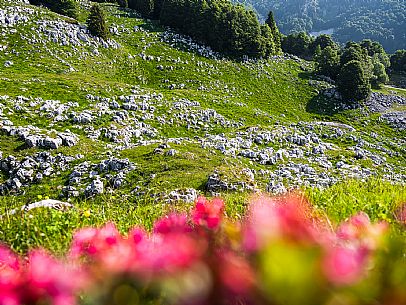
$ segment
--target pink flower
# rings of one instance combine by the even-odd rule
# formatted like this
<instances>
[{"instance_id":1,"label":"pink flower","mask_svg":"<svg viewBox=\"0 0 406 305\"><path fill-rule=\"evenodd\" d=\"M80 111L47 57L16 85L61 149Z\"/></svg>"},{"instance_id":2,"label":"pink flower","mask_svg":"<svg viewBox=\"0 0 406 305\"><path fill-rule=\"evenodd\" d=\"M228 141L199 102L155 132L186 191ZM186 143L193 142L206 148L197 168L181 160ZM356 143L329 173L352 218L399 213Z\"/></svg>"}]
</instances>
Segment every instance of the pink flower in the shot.
<instances>
[{"instance_id":1,"label":"pink flower","mask_svg":"<svg viewBox=\"0 0 406 305\"><path fill-rule=\"evenodd\" d=\"M85 229L81 229L74 234L72 244L70 250L70 255L73 257L78 257L83 255L87 255L91 256L96 254L97 252L96 246L93 244L93 240L96 238L98 231L96 228L83 228Z\"/></svg>"},{"instance_id":2,"label":"pink flower","mask_svg":"<svg viewBox=\"0 0 406 305\"><path fill-rule=\"evenodd\" d=\"M85 228L80 230L75 233L71 247L70 252L71 257L78 257L85 256L93 258L103 253L106 249L111 248L117 245L122 238L115 225L109 222L99 229L93 228Z\"/></svg>"},{"instance_id":3,"label":"pink flower","mask_svg":"<svg viewBox=\"0 0 406 305\"><path fill-rule=\"evenodd\" d=\"M16 305L20 304L20 297L19 293L21 289L21 271L20 269L21 265L18 257L8 248L4 246L0 245L0 304L5 305Z\"/></svg>"},{"instance_id":4,"label":"pink flower","mask_svg":"<svg viewBox=\"0 0 406 305\"><path fill-rule=\"evenodd\" d=\"M136 245L143 241L147 238L147 236L146 232L142 228L134 227L129 232L128 236L128 240Z\"/></svg>"},{"instance_id":5,"label":"pink flower","mask_svg":"<svg viewBox=\"0 0 406 305\"><path fill-rule=\"evenodd\" d=\"M361 249L353 249L339 246L337 247L333 247L327 252L323 262L323 269L324 273L329 281L335 284L342 285L354 284L356 282L360 279L364 271L366 259L366 253Z\"/></svg>"},{"instance_id":6,"label":"pink flower","mask_svg":"<svg viewBox=\"0 0 406 305\"><path fill-rule=\"evenodd\" d=\"M199 260L206 251L207 247L207 243L193 234L176 233L172 233L167 235L158 234L154 234L151 241L148 245L148 249L141 254L144 260L144 265L148 267L151 272L155 274L166 273L174 273L190 266Z\"/></svg>"},{"instance_id":7,"label":"pink flower","mask_svg":"<svg viewBox=\"0 0 406 305\"><path fill-rule=\"evenodd\" d=\"M205 227L209 229L214 230L218 228L221 222L222 216L224 209L224 203L222 199L216 198L211 201L212 202L207 201L205 197L199 197L197 201L194 209L192 212L192 219L194 224Z\"/></svg>"},{"instance_id":8,"label":"pink flower","mask_svg":"<svg viewBox=\"0 0 406 305\"><path fill-rule=\"evenodd\" d=\"M18 271L20 268L20 262L18 257L8 248L7 247L0 244L0 270L4 270L5 268L15 270L13 271Z\"/></svg>"},{"instance_id":9,"label":"pink flower","mask_svg":"<svg viewBox=\"0 0 406 305\"><path fill-rule=\"evenodd\" d=\"M358 247L362 247L366 249L372 250L376 249L383 238L388 228L388 224L386 222L382 222L371 224L368 215L362 212L361 212L356 215L352 217L347 221L343 223L338 227L336 235L339 241L348 243Z\"/></svg>"},{"instance_id":10,"label":"pink flower","mask_svg":"<svg viewBox=\"0 0 406 305\"><path fill-rule=\"evenodd\" d=\"M254 198L250 201L250 211L244 232L244 246L246 250L251 251L257 250L265 245L275 239L285 239L300 243L321 243L328 239L330 234L312 215L311 206L299 196L291 195L286 197L281 197L271 198L266 196L262 196Z\"/></svg>"},{"instance_id":11,"label":"pink flower","mask_svg":"<svg viewBox=\"0 0 406 305\"><path fill-rule=\"evenodd\" d=\"M359 238L367 229L370 224L370 221L368 215L362 212L361 212L356 215L352 217L346 222L340 225L340 226L337 231L337 235L340 239L347 240L354 240Z\"/></svg>"},{"instance_id":12,"label":"pink flower","mask_svg":"<svg viewBox=\"0 0 406 305\"><path fill-rule=\"evenodd\" d=\"M22 292L24 299L24 303L28 303L28 304L44 302L48 300L54 305L67 305L76 304L75 296L78 291L85 286L86 278L83 272L72 265L61 263L40 249L29 253L28 262L25 278L25 286Z\"/></svg>"},{"instance_id":13,"label":"pink flower","mask_svg":"<svg viewBox=\"0 0 406 305\"><path fill-rule=\"evenodd\" d=\"M177 214L173 213L173 214L168 215L155 222L154 227L154 232L157 233L163 234L176 233L187 233L191 231L191 227L187 224L187 216L184 214Z\"/></svg>"}]
</instances>

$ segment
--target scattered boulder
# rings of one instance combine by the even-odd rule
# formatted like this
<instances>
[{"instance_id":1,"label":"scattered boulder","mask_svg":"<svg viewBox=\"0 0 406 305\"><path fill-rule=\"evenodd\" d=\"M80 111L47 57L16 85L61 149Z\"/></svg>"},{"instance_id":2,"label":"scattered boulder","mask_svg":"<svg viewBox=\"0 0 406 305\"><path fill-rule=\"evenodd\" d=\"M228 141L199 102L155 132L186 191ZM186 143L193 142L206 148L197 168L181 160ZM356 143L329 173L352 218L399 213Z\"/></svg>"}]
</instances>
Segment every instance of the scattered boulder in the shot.
<instances>
[{"instance_id":1,"label":"scattered boulder","mask_svg":"<svg viewBox=\"0 0 406 305\"><path fill-rule=\"evenodd\" d=\"M97 178L94 180L86 187L85 192L85 196L88 197L93 197L97 195L105 193L104 192L104 183L99 179Z\"/></svg>"}]
</instances>

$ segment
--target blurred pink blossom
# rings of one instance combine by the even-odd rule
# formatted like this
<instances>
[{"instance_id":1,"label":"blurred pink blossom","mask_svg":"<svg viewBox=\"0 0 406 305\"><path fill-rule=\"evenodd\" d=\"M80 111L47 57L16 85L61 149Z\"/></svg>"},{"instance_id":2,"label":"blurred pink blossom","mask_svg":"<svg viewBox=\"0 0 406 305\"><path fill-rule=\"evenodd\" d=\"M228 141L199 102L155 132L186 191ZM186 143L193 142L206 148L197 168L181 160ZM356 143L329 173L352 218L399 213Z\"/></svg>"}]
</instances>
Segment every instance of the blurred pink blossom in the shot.
<instances>
[{"instance_id":1,"label":"blurred pink blossom","mask_svg":"<svg viewBox=\"0 0 406 305\"><path fill-rule=\"evenodd\" d=\"M255 285L255 274L251 266L247 260L231 252L226 252L221 254L218 261L220 272L220 278L223 284L229 291L235 295L242 296L248 296L250 292L251 292Z\"/></svg>"},{"instance_id":2,"label":"blurred pink blossom","mask_svg":"<svg viewBox=\"0 0 406 305\"><path fill-rule=\"evenodd\" d=\"M73 241L70 250L70 255L73 257L78 257L83 256L92 257L103 254L104 250L117 245L121 238L121 236L114 224L109 222L99 229L93 228L87 228L81 229L74 234Z\"/></svg>"},{"instance_id":3,"label":"blurred pink blossom","mask_svg":"<svg viewBox=\"0 0 406 305\"><path fill-rule=\"evenodd\" d=\"M20 300L21 276L21 269L20 271L21 264L18 257L8 248L0 244L0 304L5 305L15 305L19 304Z\"/></svg>"},{"instance_id":4,"label":"blurred pink blossom","mask_svg":"<svg viewBox=\"0 0 406 305\"><path fill-rule=\"evenodd\" d=\"M214 230L218 228L221 222L224 209L224 204L223 200L218 198L214 198L211 202L204 197L199 197L197 201L194 209L192 212L192 219L194 224L205 227L209 229Z\"/></svg>"},{"instance_id":5,"label":"blurred pink blossom","mask_svg":"<svg viewBox=\"0 0 406 305\"><path fill-rule=\"evenodd\" d=\"M323 263L323 269L324 273L329 281L335 284L352 284L359 280L363 273L365 265L366 259L365 252L360 249L355 249L338 246L339 247L331 247L327 252L324 258Z\"/></svg>"},{"instance_id":6,"label":"blurred pink blossom","mask_svg":"<svg viewBox=\"0 0 406 305\"><path fill-rule=\"evenodd\" d=\"M70 263L65 263L57 260L42 250L36 250L30 252L28 256L28 261L26 269L24 273L24 289L20 292L23 296L22 304L36 304L49 301L53 305L71 305L76 304L76 295L80 290L84 288L88 278L80 268Z\"/></svg>"},{"instance_id":7,"label":"blurred pink blossom","mask_svg":"<svg viewBox=\"0 0 406 305\"><path fill-rule=\"evenodd\" d=\"M286 239L300 243L312 243L324 241L329 235L329 233L312 214L312 210L309 204L301 197L297 195L292 195L273 198L263 195L253 199L250 206L249 217L246 223L244 233L244 245L247 251L252 251L257 250L266 245L274 239Z\"/></svg>"},{"instance_id":8,"label":"blurred pink blossom","mask_svg":"<svg viewBox=\"0 0 406 305\"><path fill-rule=\"evenodd\" d=\"M177 214L173 213L166 216L155 222L154 227L154 232L157 233L163 234L174 233L186 233L191 231L191 227L187 224L187 215L185 214Z\"/></svg>"}]
</instances>

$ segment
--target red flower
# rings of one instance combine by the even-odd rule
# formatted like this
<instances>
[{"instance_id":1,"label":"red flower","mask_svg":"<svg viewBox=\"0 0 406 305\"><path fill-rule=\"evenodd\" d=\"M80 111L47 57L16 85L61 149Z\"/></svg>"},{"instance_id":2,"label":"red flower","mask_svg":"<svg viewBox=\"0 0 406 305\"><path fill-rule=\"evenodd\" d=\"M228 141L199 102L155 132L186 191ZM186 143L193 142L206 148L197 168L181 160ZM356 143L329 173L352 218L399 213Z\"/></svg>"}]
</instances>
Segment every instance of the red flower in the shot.
<instances>
[{"instance_id":1,"label":"red flower","mask_svg":"<svg viewBox=\"0 0 406 305\"><path fill-rule=\"evenodd\" d=\"M191 231L191 227L187 224L187 216L184 214L177 214L173 213L171 214L166 216L155 222L154 227L154 232L157 233L161 234L178 233L187 233Z\"/></svg>"},{"instance_id":2,"label":"red flower","mask_svg":"<svg viewBox=\"0 0 406 305\"><path fill-rule=\"evenodd\" d=\"M116 227L113 223L106 223L103 227L99 229L93 228L85 228L80 230L75 233L71 247L70 252L70 256L75 257L86 256L94 258L99 255L103 254L106 249L111 248L117 245L122 238Z\"/></svg>"},{"instance_id":3,"label":"red flower","mask_svg":"<svg viewBox=\"0 0 406 305\"><path fill-rule=\"evenodd\" d=\"M199 197L197 201L194 209L192 212L192 219L194 224L205 227L209 229L214 230L218 228L221 222L222 216L224 209L224 203L222 199L216 198L211 201L212 202L207 201L205 197Z\"/></svg>"},{"instance_id":4,"label":"red flower","mask_svg":"<svg viewBox=\"0 0 406 305\"><path fill-rule=\"evenodd\" d=\"M254 251L259 249L275 239L284 239L300 243L321 243L329 238L330 232L323 227L313 218L311 209L308 203L298 196L291 195L286 197L271 198L266 196L261 196L251 200L250 213L244 232L244 248L249 251Z\"/></svg>"}]
</instances>

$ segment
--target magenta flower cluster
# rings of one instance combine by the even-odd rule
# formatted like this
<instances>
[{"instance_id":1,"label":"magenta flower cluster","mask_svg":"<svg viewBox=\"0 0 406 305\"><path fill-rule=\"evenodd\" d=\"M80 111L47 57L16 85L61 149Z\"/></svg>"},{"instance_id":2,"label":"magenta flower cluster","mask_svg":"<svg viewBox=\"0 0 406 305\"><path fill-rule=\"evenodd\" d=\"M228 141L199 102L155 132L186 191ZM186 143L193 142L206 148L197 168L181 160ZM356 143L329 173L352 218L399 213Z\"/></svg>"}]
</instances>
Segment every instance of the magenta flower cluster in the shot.
<instances>
[{"instance_id":1,"label":"magenta flower cluster","mask_svg":"<svg viewBox=\"0 0 406 305\"><path fill-rule=\"evenodd\" d=\"M324 216L317 215L304 198L298 195L274 198L259 196L251 199L247 215L242 221L234 221L224 218L224 202L217 198L210 201L203 197L199 198L190 214L170 214L155 222L152 233L136 226L123 236L112 222L100 228L84 228L75 233L69 251L64 258L56 258L43 250L30 251L26 257L20 257L4 246L0 246L0 305L40 304L73 305L80 303L117 305L126 304L189 304L193 305L230 304L406 304L406 272L398 269L405 267L404 250L391 246L387 222L371 223L366 213L359 213L336 227Z\"/></svg>"}]
</instances>

